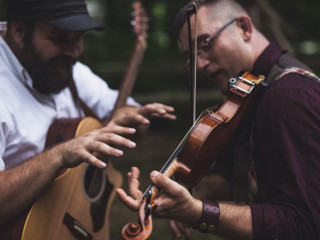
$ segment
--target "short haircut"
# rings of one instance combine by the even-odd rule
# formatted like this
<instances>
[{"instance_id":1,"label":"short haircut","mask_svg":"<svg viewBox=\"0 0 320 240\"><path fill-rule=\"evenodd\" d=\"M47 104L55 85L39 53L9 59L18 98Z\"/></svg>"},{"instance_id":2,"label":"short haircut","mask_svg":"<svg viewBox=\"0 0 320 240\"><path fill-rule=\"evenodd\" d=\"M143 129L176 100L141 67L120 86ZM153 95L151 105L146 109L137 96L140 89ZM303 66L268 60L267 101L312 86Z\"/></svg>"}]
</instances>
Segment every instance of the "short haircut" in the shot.
<instances>
[{"instance_id":1,"label":"short haircut","mask_svg":"<svg viewBox=\"0 0 320 240\"><path fill-rule=\"evenodd\" d=\"M176 16L175 17L173 23L174 28L178 31L180 31L186 21L186 11L191 10L193 7L193 3L195 3L198 9L203 6L212 6L214 5L220 11L215 11L214 13L217 18L221 20L227 21L242 14L249 16L249 15L245 9L238 3L233 0L196 0L190 2L180 9Z\"/></svg>"}]
</instances>

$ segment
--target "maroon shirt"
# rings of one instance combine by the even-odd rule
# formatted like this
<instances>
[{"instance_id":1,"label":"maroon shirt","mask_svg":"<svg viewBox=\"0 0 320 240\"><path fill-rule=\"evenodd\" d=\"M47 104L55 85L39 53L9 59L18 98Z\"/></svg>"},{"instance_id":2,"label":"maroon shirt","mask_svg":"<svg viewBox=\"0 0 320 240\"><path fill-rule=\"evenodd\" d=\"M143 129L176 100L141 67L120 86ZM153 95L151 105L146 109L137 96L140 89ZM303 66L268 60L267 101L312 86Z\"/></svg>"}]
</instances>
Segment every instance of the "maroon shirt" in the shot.
<instances>
[{"instance_id":1,"label":"maroon shirt","mask_svg":"<svg viewBox=\"0 0 320 240\"><path fill-rule=\"evenodd\" d=\"M240 129L244 132L236 147L232 148L223 158L218 159L211 173L223 175L235 186L234 195L235 201L248 201L247 186L247 172L250 166L249 153L251 148L255 160L258 189L255 203L251 205L252 215L254 240L261 240L269 239L308 240L320 239L320 83L298 74L288 74L269 85L262 97L254 119L253 132L253 147L249 143L251 125ZM279 69L288 66L296 66L301 67L301 63L296 59L287 55L271 43L258 58L251 73L255 75L265 75L268 83L271 79L275 69Z\"/></svg>"},{"instance_id":2,"label":"maroon shirt","mask_svg":"<svg viewBox=\"0 0 320 240\"><path fill-rule=\"evenodd\" d=\"M254 239L286 239L291 240L298 239L305 240L320 239L320 83L307 77L295 73L286 75L271 84L267 89L262 98L255 117L253 132L253 155L255 160L258 186L258 193L255 203L251 205ZM252 72L254 74L263 74L267 76L271 68L283 53L276 46L270 45L262 54L257 61Z\"/></svg>"}]
</instances>

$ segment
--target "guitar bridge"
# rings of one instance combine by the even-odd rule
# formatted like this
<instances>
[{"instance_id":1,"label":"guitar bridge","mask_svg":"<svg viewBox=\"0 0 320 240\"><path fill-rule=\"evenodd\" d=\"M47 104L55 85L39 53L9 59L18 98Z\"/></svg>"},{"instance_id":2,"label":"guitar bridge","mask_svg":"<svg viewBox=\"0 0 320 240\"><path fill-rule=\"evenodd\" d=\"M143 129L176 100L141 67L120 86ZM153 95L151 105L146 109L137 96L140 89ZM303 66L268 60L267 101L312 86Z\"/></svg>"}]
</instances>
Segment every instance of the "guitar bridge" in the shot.
<instances>
[{"instance_id":1,"label":"guitar bridge","mask_svg":"<svg viewBox=\"0 0 320 240\"><path fill-rule=\"evenodd\" d=\"M81 224L67 212L66 211L64 218L63 217L63 222L68 228L74 237L79 240L93 240L93 236L88 232L82 224Z\"/></svg>"}]
</instances>

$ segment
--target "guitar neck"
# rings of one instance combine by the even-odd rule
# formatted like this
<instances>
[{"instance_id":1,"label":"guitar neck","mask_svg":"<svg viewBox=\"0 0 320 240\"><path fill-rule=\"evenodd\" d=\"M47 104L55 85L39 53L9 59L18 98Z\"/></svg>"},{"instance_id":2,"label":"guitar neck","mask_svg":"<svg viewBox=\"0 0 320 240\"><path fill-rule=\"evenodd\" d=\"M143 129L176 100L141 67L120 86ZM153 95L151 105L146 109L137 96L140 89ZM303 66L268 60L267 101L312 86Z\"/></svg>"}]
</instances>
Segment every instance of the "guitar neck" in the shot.
<instances>
[{"instance_id":1,"label":"guitar neck","mask_svg":"<svg viewBox=\"0 0 320 240\"><path fill-rule=\"evenodd\" d=\"M118 97L114 106L113 113L118 109L126 104L127 99L131 94L135 81L138 71L138 69L143 58L144 53L146 49L146 43L144 39L139 39L138 37L135 48L130 60L123 79L122 79L119 90L119 94Z\"/></svg>"}]
</instances>

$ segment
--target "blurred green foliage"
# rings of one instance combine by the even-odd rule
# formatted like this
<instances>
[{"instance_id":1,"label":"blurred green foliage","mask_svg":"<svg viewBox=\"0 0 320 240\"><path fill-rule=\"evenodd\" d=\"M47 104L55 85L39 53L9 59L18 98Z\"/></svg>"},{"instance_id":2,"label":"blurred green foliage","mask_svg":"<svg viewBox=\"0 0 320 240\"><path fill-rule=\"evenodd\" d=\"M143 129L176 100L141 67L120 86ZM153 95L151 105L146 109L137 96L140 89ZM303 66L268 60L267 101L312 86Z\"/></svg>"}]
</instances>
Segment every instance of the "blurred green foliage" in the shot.
<instances>
[{"instance_id":1,"label":"blurred green foliage","mask_svg":"<svg viewBox=\"0 0 320 240\"><path fill-rule=\"evenodd\" d=\"M184 57L179 48L177 40L177 34L172 26L172 22L175 15L179 8L183 6L187 1L185 0L174 0L150 1L141 0L149 16L148 45L135 88L135 93L144 93L158 91L185 91L188 87L188 74L186 70ZM87 33L85 38L86 48L81 60L93 68L93 70L103 77L112 87L117 88L122 77L134 47L136 37L130 23L132 20L132 1L120 0L115 1L101 0L86 0L91 15L106 27L103 33L91 32ZM305 1L297 0L261 0L270 4L281 17L284 23L284 31L288 40L293 47L294 51L298 54L303 50L311 52L312 56L306 56L307 63L311 64L316 70L319 68L317 59L320 52L320 30L314 29L319 18L320 6L320 0L309 0ZM6 0L0 0L0 21L5 19ZM211 84L206 81L198 80L198 87L206 89ZM239 0L240 3L249 6L253 5L258 0Z\"/></svg>"}]
</instances>

